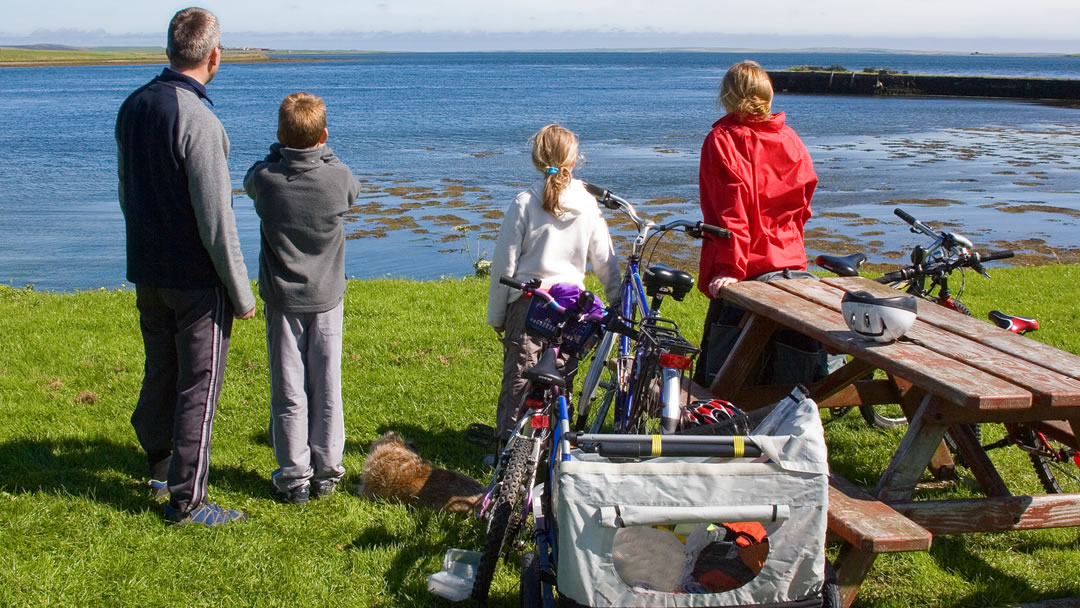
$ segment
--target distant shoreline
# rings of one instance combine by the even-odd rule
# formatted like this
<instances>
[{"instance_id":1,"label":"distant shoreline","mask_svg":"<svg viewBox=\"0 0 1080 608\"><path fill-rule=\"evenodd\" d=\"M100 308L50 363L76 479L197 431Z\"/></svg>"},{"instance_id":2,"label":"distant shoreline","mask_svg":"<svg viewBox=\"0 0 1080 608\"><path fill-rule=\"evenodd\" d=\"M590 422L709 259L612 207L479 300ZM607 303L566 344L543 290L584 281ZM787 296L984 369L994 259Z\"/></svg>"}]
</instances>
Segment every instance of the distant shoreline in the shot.
<instances>
[{"instance_id":1,"label":"distant shoreline","mask_svg":"<svg viewBox=\"0 0 1080 608\"><path fill-rule=\"evenodd\" d=\"M167 65L168 61L162 49L135 49L124 52L103 51L97 50L6 47L0 47L0 67L38 67L136 65ZM309 51L226 49L222 63L318 62L362 59L378 52L348 51ZM296 57L288 57L294 52Z\"/></svg>"}]
</instances>

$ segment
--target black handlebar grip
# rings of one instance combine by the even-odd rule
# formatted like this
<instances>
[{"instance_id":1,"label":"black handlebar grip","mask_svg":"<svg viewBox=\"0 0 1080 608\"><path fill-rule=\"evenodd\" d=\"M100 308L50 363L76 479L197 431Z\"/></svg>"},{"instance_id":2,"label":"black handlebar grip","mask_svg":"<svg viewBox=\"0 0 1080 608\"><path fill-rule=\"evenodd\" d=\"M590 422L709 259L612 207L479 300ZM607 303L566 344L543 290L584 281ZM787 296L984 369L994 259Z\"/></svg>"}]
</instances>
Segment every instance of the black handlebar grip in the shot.
<instances>
[{"instance_id":1,"label":"black handlebar grip","mask_svg":"<svg viewBox=\"0 0 1080 608\"><path fill-rule=\"evenodd\" d=\"M730 238L731 234L730 230L701 222L699 222L699 226L702 231L721 238Z\"/></svg>"},{"instance_id":2,"label":"black handlebar grip","mask_svg":"<svg viewBox=\"0 0 1080 608\"><path fill-rule=\"evenodd\" d=\"M979 256L979 261L983 262L996 260L1014 257L1014 251L1010 250L1001 250L982 255Z\"/></svg>"},{"instance_id":3,"label":"black handlebar grip","mask_svg":"<svg viewBox=\"0 0 1080 608\"><path fill-rule=\"evenodd\" d=\"M910 224L914 225L917 220L911 215L899 208L895 208L893 213Z\"/></svg>"},{"instance_id":4,"label":"black handlebar grip","mask_svg":"<svg viewBox=\"0 0 1080 608\"><path fill-rule=\"evenodd\" d=\"M877 279L877 282L884 284L890 283L902 280L906 278L904 269L898 271L890 272Z\"/></svg>"},{"instance_id":5,"label":"black handlebar grip","mask_svg":"<svg viewBox=\"0 0 1080 608\"><path fill-rule=\"evenodd\" d=\"M584 187L590 194L596 198L601 200L605 198L609 195L609 191L601 187L592 184L587 182L583 182Z\"/></svg>"},{"instance_id":6,"label":"black handlebar grip","mask_svg":"<svg viewBox=\"0 0 1080 608\"><path fill-rule=\"evenodd\" d=\"M521 289L522 283L518 281L511 277L503 275L505 276L501 276L499 280L501 284L506 285L513 288Z\"/></svg>"}]
</instances>

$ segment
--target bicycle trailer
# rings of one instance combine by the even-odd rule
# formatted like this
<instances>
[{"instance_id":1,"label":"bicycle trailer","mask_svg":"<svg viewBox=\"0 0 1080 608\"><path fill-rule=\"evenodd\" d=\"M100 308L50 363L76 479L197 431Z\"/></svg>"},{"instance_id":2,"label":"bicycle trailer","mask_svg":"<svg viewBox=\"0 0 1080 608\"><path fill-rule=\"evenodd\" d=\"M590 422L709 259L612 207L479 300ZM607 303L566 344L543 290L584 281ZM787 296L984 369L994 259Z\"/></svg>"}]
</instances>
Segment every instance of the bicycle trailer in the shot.
<instances>
[{"instance_id":1,"label":"bicycle trailer","mask_svg":"<svg viewBox=\"0 0 1080 608\"><path fill-rule=\"evenodd\" d=\"M747 437L656 436L646 451L657 454L715 453L723 456L662 456L651 458L616 457L609 454L641 453L639 448L628 448L639 436L593 435L561 461L550 485L550 521L538 518L538 553L523 558L522 605L553 605L556 591L559 605L598 607L822 606L826 567L824 548L827 523L828 467L823 431L816 404L796 388ZM710 443L719 447L708 453Z\"/></svg>"}]
</instances>

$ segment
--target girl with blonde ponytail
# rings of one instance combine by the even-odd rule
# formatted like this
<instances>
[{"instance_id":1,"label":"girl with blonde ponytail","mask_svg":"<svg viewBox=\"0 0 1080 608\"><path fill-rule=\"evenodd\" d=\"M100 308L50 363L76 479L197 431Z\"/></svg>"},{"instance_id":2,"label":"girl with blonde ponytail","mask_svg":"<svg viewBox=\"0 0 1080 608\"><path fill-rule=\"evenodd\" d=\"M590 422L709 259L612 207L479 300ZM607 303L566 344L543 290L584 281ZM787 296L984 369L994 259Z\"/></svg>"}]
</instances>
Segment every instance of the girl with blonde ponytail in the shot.
<instances>
[{"instance_id":1,"label":"girl with blonde ponytail","mask_svg":"<svg viewBox=\"0 0 1080 608\"><path fill-rule=\"evenodd\" d=\"M621 277L607 225L596 201L572 174L580 154L577 135L557 124L550 124L540 129L532 138L532 163L541 176L528 190L521 192L507 209L500 229L491 267L487 322L503 338L503 380L497 407L496 431L498 439L505 441L514 428L517 405L521 402L525 382L521 377L522 372L537 363L542 345L525 333L525 318L530 302L520 298L520 291L510 289L499 282L500 276L509 276L522 283L539 278L543 289L558 283L571 283L583 289L586 267L590 264L603 285L609 302L617 296Z\"/></svg>"},{"instance_id":2,"label":"girl with blonde ponytail","mask_svg":"<svg viewBox=\"0 0 1080 608\"><path fill-rule=\"evenodd\" d=\"M738 322L743 312L718 297L719 289L736 282L782 271L785 278L806 269L803 229L811 214L810 202L817 183L817 178L810 155L796 133L785 123L785 113L772 113L773 89L768 74L757 62L747 60L732 66L723 77L717 103L726 113L713 126L702 146L699 173L700 204L705 223L727 227L733 234L728 240L706 236L701 252L698 287L711 299L695 381L708 386L710 376L723 361L727 352L709 352L710 334L721 335L727 326Z\"/></svg>"}]
</instances>

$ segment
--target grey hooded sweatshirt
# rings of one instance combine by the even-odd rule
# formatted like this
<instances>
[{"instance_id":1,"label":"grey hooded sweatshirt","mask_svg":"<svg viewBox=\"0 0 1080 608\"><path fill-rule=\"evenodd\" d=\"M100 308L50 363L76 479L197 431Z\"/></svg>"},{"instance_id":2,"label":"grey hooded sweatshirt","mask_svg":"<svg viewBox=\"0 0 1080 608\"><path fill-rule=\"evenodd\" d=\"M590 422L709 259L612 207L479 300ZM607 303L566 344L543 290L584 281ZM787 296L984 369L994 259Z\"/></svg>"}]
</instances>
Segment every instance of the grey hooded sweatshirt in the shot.
<instances>
[{"instance_id":1,"label":"grey hooded sweatshirt","mask_svg":"<svg viewBox=\"0 0 1080 608\"><path fill-rule=\"evenodd\" d=\"M345 249L344 215L358 197L360 185L347 166L338 159L327 145L306 149L289 148L274 143L267 158L251 166L244 179L245 192L255 201L255 209L261 220L261 248L259 260L259 292L263 300L278 310L297 313L322 312L332 309L342 300L345 289L344 253Z\"/></svg>"}]
</instances>

